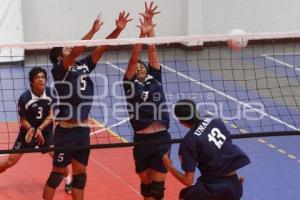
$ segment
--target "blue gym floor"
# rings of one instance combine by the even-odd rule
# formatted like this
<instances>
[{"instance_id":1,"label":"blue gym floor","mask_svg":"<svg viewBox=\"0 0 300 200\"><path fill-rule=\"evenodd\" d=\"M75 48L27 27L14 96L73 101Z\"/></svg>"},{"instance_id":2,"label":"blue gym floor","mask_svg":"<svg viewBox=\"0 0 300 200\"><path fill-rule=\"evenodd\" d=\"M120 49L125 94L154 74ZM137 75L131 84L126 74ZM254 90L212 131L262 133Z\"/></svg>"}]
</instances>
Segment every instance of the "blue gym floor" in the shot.
<instances>
[{"instance_id":1,"label":"blue gym floor","mask_svg":"<svg viewBox=\"0 0 300 200\"><path fill-rule=\"evenodd\" d=\"M235 116L244 105L252 106L251 102L262 102L265 106L265 110L257 112L252 110L250 116L262 116L262 120L250 121L243 118L224 121L232 134L260 132L296 130L300 128L300 113L295 107L291 107L268 97L263 97L254 90L249 90L245 87L230 80L224 80L220 74L207 70L208 66L198 65L182 60L163 60L162 74L164 86L170 105L183 97L190 97L191 92L196 102L216 102L223 106L222 113L226 117ZM300 137L293 136L285 137L277 137L246 139L238 139L233 142L240 146L249 156L252 163L239 171L239 175L245 176L243 200L300 200L298 192L300 187L300 154L299 150L300 142ZM0 118L1 122L12 121L17 121L16 103L21 93L29 86L27 77L30 66L22 67L10 66L0 68L1 75L0 96ZM105 124L122 137L130 141L132 136L125 109L125 100L112 97L113 91L109 89L107 97L101 98L95 98L95 102L105 103L109 107L105 111L96 104L92 110L92 117ZM299 88L300 72L297 67L300 63L300 56L283 55L279 56L267 55L276 59L276 63L262 55L252 57L244 57L242 62L248 62L272 74L276 73L276 78L287 77L292 81L297 82ZM106 62L98 65L95 71L108 76L110 87L117 81L123 81L124 70L127 66L127 62ZM172 117L170 129L173 138L182 138L186 131ZM117 115L123 117L124 123L120 123L121 119L114 119L112 115L112 106L120 102L120 107L125 110ZM171 156L176 166L180 168L177 155L178 145L174 144L172 148ZM101 79L94 80L97 95L101 96L104 84ZM214 112L212 105L208 104L202 106L201 114L205 114L203 110ZM124 96L122 86L118 84L115 88L119 96ZM52 82L51 74L48 83ZM103 118L107 113L108 119ZM286 63L294 67L287 67Z\"/></svg>"}]
</instances>

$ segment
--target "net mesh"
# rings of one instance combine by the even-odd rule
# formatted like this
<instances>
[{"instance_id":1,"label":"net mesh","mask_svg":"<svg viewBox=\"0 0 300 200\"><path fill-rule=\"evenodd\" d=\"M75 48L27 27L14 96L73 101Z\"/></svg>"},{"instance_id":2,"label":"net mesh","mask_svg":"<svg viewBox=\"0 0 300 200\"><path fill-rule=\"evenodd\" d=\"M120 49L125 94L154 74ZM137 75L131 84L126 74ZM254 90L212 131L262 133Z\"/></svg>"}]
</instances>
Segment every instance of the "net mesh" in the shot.
<instances>
[{"instance_id":1,"label":"net mesh","mask_svg":"<svg viewBox=\"0 0 300 200\"><path fill-rule=\"evenodd\" d=\"M0 150L10 150L18 134L19 124L19 118L17 112L17 103L20 96L24 91L30 88L28 77L28 73L32 67L38 66L48 70L48 85L53 87L53 79L51 73L52 64L49 60L49 49L58 46L88 46L87 55L94 46L106 44L111 45L100 60L91 75L95 88L95 94L90 118L92 144L107 147L122 143L131 144L133 131L130 125L126 107L126 101L122 85L123 76L130 58L132 46L136 43L156 44L162 68L163 87L167 98L171 119L169 131L174 141L183 138L187 130L182 127L174 118L172 112L172 107L177 100L184 98L194 99L202 116L208 115L222 118L233 135L247 134L247 138L256 134L260 136L277 135L299 134L300 120L300 46L299 39L300 33L290 32L289 33L257 34L249 34L233 36L229 35L205 35L178 37L166 37L139 39L135 38L123 39L83 41L67 41L12 44L1 44L0 49L18 48L25 49L25 62L14 62L13 56L10 63L2 63L0 70L0 115L1 125ZM231 39L249 41L247 46L239 50L229 49L225 42ZM145 46L141 55L141 59L147 61L147 49ZM197 45L192 47L185 46L185 44L192 44Z\"/></svg>"}]
</instances>

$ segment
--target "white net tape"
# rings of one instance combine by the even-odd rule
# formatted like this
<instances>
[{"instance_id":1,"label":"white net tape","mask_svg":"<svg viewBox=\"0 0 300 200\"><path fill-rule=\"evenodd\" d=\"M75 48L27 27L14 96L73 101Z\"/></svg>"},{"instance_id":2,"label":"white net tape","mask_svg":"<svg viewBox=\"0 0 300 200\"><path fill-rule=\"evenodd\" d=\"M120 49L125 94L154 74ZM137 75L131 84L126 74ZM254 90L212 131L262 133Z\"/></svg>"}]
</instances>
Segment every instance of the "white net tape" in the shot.
<instances>
[{"instance_id":1,"label":"white net tape","mask_svg":"<svg viewBox=\"0 0 300 200\"><path fill-rule=\"evenodd\" d=\"M138 43L147 44L157 44L180 43L185 43L193 41L200 45L204 42L220 42L229 40L234 39L244 39L248 41L251 40L281 39L288 38L300 38L300 31L294 32L277 32L255 33L249 33L237 35L223 34L200 35L180 36L154 37L156 38L135 38L113 39L108 39L86 40L59 41L34 42L29 42L9 44L0 44L0 48L23 48L27 50L38 49L48 49L53 47L74 46L85 46L89 47L103 45L119 46L120 45L130 45Z\"/></svg>"}]
</instances>

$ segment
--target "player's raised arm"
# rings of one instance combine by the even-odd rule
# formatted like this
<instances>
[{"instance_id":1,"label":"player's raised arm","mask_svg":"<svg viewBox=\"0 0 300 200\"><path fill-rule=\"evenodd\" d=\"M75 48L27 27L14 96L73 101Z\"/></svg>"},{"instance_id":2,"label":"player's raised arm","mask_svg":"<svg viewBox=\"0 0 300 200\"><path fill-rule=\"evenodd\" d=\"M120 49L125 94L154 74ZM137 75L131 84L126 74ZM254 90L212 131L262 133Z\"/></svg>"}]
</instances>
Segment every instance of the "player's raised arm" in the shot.
<instances>
[{"instance_id":1,"label":"player's raised arm","mask_svg":"<svg viewBox=\"0 0 300 200\"><path fill-rule=\"evenodd\" d=\"M153 26L153 28L147 33L147 37L155 37L155 32L154 27L157 25L153 23L153 19L154 15L156 15L160 13L161 12L157 11L158 6L154 6L152 1L149 6L145 1L145 9L144 13L140 13L140 15L142 15L145 21L149 24ZM159 70L160 69L160 65L158 56L156 46L155 44L149 44L148 47L148 53L149 65L155 69Z\"/></svg>"},{"instance_id":2,"label":"player's raised arm","mask_svg":"<svg viewBox=\"0 0 300 200\"><path fill-rule=\"evenodd\" d=\"M158 7L159 6L153 6L153 2L152 1L148 7L148 5L146 1L145 3L145 11L142 13L140 13L138 14L142 15L147 22L149 24L153 24L153 16L158 14L161 12L157 11L156 11Z\"/></svg>"},{"instance_id":3,"label":"player's raised arm","mask_svg":"<svg viewBox=\"0 0 300 200\"><path fill-rule=\"evenodd\" d=\"M124 29L125 29L128 22L132 21L131 17L130 19L129 17L130 13L125 13L127 12L123 11L119 13L118 20L117 18L115 22L116 24L116 28L105 38L108 39L113 39L117 38ZM108 47L108 45L103 45L95 49L92 53L92 59L94 63L95 64L102 56L105 51Z\"/></svg>"},{"instance_id":4,"label":"player's raised arm","mask_svg":"<svg viewBox=\"0 0 300 200\"><path fill-rule=\"evenodd\" d=\"M127 69L125 73L125 76L127 80L131 80L135 75L137 70L137 65L140 55L140 53L142 49L142 44L135 44L133 48ZM140 38L144 38L151 29L153 29L153 25L148 24L145 20L141 20L140 18L140 25L137 25L138 28L140 28Z\"/></svg>"},{"instance_id":5,"label":"player's raised arm","mask_svg":"<svg viewBox=\"0 0 300 200\"><path fill-rule=\"evenodd\" d=\"M64 68L66 69L71 65L74 63L75 58L79 56L85 49L87 47L83 46L79 46L69 49L63 49L63 54L67 55L65 56L63 56L63 60ZM103 24L100 19L100 15L98 15L94 22L92 27L90 31L81 39L84 40L89 40L93 37L95 33L99 31L100 28Z\"/></svg>"}]
</instances>

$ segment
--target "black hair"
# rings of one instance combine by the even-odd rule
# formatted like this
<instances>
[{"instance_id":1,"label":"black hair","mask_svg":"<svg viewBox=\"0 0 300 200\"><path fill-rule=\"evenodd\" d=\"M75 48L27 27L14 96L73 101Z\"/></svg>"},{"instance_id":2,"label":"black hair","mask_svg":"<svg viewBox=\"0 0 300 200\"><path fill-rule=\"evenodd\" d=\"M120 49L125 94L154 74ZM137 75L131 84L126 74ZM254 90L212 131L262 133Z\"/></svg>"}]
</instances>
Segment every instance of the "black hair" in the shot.
<instances>
[{"instance_id":1,"label":"black hair","mask_svg":"<svg viewBox=\"0 0 300 200\"><path fill-rule=\"evenodd\" d=\"M174 108L174 113L180 122L182 122L186 123L190 125L195 125L199 123L201 119L195 103L195 102L189 99L184 99L177 101Z\"/></svg>"},{"instance_id":2,"label":"black hair","mask_svg":"<svg viewBox=\"0 0 300 200\"><path fill-rule=\"evenodd\" d=\"M50 50L50 54L49 58L52 64L56 64L58 61L58 57L62 56L63 51L63 47L55 47Z\"/></svg>"},{"instance_id":3,"label":"black hair","mask_svg":"<svg viewBox=\"0 0 300 200\"><path fill-rule=\"evenodd\" d=\"M149 72L149 68L147 64L143 61L142 60L138 60L137 63L139 63L145 67L147 71L148 72Z\"/></svg>"},{"instance_id":4,"label":"black hair","mask_svg":"<svg viewBox=\"0 0 300 200\"><path fill-rule=\"evenodd\" d=\"M31 87L33 85L31 84L36 76L40 73L43 73L45 77L45 78L47 82L47 74L46 70L40 67L35 67L31 69L29 73L29 79Z\"/></svg>"}]
</instances>

